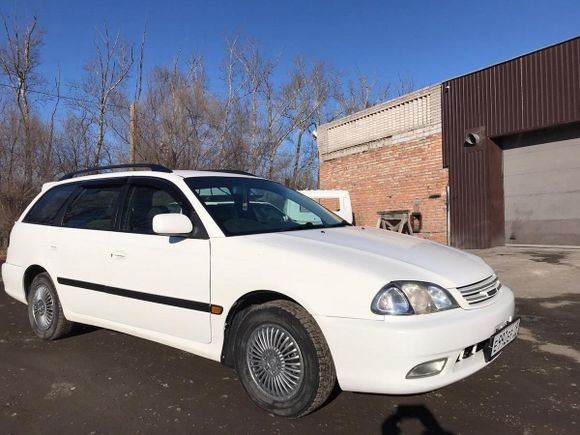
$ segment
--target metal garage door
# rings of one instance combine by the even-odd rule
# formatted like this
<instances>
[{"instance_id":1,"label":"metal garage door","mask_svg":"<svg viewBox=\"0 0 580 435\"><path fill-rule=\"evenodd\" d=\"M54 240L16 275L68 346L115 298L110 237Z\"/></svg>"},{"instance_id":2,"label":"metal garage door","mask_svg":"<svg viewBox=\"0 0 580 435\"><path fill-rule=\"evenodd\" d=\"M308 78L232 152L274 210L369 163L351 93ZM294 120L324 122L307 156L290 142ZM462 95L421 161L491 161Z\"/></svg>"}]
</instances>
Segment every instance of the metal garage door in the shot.
<instances>
[{"instance_id":1,"label":"metal garage door","mask_svg":"<svg viewBox=\"0 0 580 435\"><path fill-rule=\"evenodd\" d=\"M505 225L506 243L565 245L580 245L580 124L556 130L539 132L507 138L502 141L503 148L505 215Z\"/></svg>"}]
</instances>

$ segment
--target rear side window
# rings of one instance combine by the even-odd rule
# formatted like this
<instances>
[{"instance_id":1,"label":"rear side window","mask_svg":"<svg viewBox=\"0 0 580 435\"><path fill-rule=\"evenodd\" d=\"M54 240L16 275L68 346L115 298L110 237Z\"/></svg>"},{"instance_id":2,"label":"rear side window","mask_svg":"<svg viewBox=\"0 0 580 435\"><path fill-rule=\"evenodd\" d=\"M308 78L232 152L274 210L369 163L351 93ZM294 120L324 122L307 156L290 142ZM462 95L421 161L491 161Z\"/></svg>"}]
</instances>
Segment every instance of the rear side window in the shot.
<instances>
[{"instance_id":1,"label":"rear side window","mask_svg":"<svg viewBox=\"0 0 580 435\"><path fill-rule=\"evenodd\" d=\"M122 188L119 184L114 186L83 186L80 193L69 205L65 213L63 220L63 226L74 228L98 230L113 230L118 201Z\"/></svg>"},{"instance_id":2,"label":"rear side window","mask_svg":"<svg viewBox=\"0 0 580 435\"><path fill-rule=\"evenodd\" d=\"M23 222L28 223L46 225L55 225L57 224L56 220L65 204L72 192L77 189L77 185L67 184L49 189L32 207L23 220Z\"/></svg>"}]
</instances>

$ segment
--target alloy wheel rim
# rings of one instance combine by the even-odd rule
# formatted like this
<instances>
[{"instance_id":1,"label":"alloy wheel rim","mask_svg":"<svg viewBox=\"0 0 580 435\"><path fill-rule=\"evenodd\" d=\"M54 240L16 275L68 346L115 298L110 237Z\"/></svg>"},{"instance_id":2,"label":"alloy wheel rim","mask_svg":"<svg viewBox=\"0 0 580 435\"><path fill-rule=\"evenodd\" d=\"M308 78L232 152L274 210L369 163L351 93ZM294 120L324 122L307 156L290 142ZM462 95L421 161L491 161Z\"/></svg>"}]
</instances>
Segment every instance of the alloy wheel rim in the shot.
<instances>
[{"instance_id":1,"label":"alloy wheel rim","mask_svg":"<svg viewBox=\"0 0 580 435\"><path fill-rule=\"evenodd\" d=\"M293 336L285 329L277 325L269 324L257 327L252 333L249 339L247 349L247 365L253 380L262 392L271 399L280 400L287 400L295 396L303 382L304 374L304 363L301 350Z\"/></svg>"},{"instance_id":2,"label":"alloy wheel rim","mask_svg":"<svg viewBox=\"0 0 580 435\"><path fill-rule=\"evenodd\" d=\"M34 320L36 324L41 330L48 330L52 324L54 317L54 301L51 293L47 286L43 285L37 287L32 302L32 311Z\"/></svg>"}]
</instances>

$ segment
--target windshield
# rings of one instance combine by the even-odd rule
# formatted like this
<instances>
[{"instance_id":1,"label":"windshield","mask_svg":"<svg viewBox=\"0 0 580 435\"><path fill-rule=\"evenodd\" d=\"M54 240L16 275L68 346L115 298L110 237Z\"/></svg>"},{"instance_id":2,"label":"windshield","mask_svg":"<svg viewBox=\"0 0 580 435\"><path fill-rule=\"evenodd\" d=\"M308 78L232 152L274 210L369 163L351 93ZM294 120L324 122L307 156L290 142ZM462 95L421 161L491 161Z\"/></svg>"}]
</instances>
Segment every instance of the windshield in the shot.
<instances>
[{"instance_id":1,"label":"windshield","mask_svg":"<svg viewBox=\"0 0 580 435\"><path fill-rule=\"evenodd\" d=\"M227 236L298 230L316 228L326 228L349 225L349 224L320 205L315 201L299 193L280 184L262 179L239 177L192 177L184 180L204 206L214 220Z\"/></svg>"}]
</instances>

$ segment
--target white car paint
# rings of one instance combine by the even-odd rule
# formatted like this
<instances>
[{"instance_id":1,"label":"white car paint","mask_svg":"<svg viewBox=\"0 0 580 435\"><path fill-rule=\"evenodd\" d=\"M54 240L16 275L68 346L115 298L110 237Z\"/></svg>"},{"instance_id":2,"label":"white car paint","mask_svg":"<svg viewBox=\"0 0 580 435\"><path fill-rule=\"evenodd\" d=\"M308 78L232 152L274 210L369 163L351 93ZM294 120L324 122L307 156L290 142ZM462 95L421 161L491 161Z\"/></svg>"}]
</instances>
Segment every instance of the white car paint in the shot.
<instances>
[{"instance_id":1,"label":"white car paint","mask_svg":"<svg viewBox=\"0 0 580 435\"><path fill-rule=\"evenodd\" d=\"M483 280L493 274L492 269L476 256L428 241L372 228L348 227L226 237L185 183L184 177L225 175L220 173L174 171L173 173L135 172L95 175L64 181L58 184L111 177L145 175L170 181L181 190L198 214L209 236L208 240L186 239L175 243L167 236L63 228L23 223L21 218L14 224L6 263L1 267L6 293L26 304L23 276L29 267L37 264L47 270L56 286L67 319L112 329L162 343L217 361L221 358L227 314L241 296L258 290L270 290L295 300L312 315L320 327L332 353L339 384L343 390L401 394L424 392L455 382L486 366L481 351L468 359L457 361L463 349L487 339L502 325L514 317L514 296L504 285L498 295L473 308L463 298L456 288ZM393 280L416 280L433 282L447 289L459 303L459 308L432 314L404 316L375 315L370 309L371 300L382 287ZM58 276L169 297L189 299L223 307L223 314L217 315L87 291L57 281ZM417 364L443 357L449 358L441 374L426 378L406 379L405 375Z\"/></svg>"}]
</instances>

